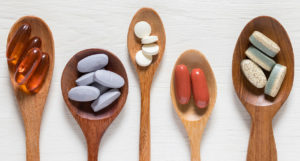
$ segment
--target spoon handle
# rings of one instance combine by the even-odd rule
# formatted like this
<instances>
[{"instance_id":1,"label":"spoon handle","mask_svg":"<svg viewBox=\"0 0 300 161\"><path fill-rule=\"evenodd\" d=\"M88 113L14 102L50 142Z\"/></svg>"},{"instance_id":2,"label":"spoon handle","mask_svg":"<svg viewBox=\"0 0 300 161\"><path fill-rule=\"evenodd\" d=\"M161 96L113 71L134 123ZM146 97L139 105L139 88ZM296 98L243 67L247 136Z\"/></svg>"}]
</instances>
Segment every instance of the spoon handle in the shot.
<instances>
[{"instance_id":1,"label":"spoon handle","mask_svg":"<svg viewBox=\"0 0 300 161\"><path fill-rule=\"evenodd\" d=\"M272 116L270 115L270 111L266 111L258 110L252 116L252 122L251 133L248 148L247 161L277 161L277 155L276 146L273 133L272 124ZM265 107L260 107L263 108Z\"/></svg>"},{"instance_id":2,"label":"spoon handle","mask_svg":"<svg viewBox=\"0 0 300 161\"><path fill-rule=\"evenodd\" d=\"M188 121L184 122L184 125L188 134L189 139L190 143L191 159L191 161L200 161L200 146L202 135L204 130L205 124L204 125L197 122L191 122Z\"/></svg>"},{"instance_id":3,"label":"spoon handle","mask_svg":"<svg viewBox=\"0 0 300 161\"><path fill-rule=\"evenodd\" d=\"M141 107L140 126L140 130L139 157L139 161L150 161L150 156L151 149L150 145L151 141L150 134L150 86L145 85L141 85Z\"/></svg>"}]
</instances>

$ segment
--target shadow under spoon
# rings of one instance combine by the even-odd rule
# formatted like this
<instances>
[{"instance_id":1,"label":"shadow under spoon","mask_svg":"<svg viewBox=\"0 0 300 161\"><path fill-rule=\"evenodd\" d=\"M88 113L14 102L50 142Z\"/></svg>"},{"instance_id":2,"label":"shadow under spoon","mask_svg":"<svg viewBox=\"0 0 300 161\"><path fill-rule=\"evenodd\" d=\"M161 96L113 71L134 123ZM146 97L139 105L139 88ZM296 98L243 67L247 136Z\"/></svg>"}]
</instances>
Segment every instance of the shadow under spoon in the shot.
<instances>
[{"instance_id":1,"label":"shadow under spoon","mask_svg":"<svg viewBox=\"0 0 300 161\"><path fill-rule=\"evenodd\" d=\"M248 148L247 161L277 161L277 155L276 146L273 134L272 123L272 119L285 101L287 99L292 88L294 76L294 56L292 47L287 33L281 24L273 18L265 16L261 16L254 19L247 24L241 33L237 41L233 55L232 66L232 74L233 84L237 95L251 116L252 122L251 131ZM260 31L279 45L281 50L274 59L279 64L281 64L287 67L287 72L280 90L276 97L272 98L264 94L264 89L258 89L251 85L242 73L240 66L241 61L246 58L245 52L250 45L249 38L250 36L255 30Z\"/></svg>"},{"instance_id":2,"label":"shadow under spoon","mask_svg":"<svg viewBox=\"0 0 300 161\"><path fill-rule=\"evenodd\" d=\"M99 49L88 49L80 52L74 55L69 61L66 65L62 74L61 83L61 87L62 93L64 100L73 116L76 120L82 130L87 142L88 156L88 161L98 161L98 152L100 141L105 131L112 122L118 115L122 109L126 101L128 93L128 80L126 72L124 67L120 60L113 54L105 50ZM113 103L104 109L96 113L92 111L91 107L91 103L82 103L73 101L68 98L68 93L70 89L76 86L75 80L81 75L77 70L77 63L82 59L88 56L101 53L108 55L109 60L109 64L104 69L112 71L118 74L124 78L125 82L124 86L120 90L121 94L119 98Z\"/></svg>"},{"instance_id":3,"label":"shadow under spoon","mask_svg":"<svg viewBox=\"0 0 300 161\"><path fill-rule=\"evenodd\" d=\"M191 161L200 161L200 144L203 133L207 122L209 117L210 116L216 102L217 90L216 82L214 74L208 62L203 54L196 50L188 50L181 54L177 60L174 66L171 79L170 93L174 109L183 123L188 135L190 141L191 153ZM206 77L210 97L208 107L201 109L196 106L192 97L188 104L182 105L177 101L175 93L175 70L176 66L182 64L186 65L190 73L193 68L201 68L203 71Z\"/></svg>"}]
</instances>

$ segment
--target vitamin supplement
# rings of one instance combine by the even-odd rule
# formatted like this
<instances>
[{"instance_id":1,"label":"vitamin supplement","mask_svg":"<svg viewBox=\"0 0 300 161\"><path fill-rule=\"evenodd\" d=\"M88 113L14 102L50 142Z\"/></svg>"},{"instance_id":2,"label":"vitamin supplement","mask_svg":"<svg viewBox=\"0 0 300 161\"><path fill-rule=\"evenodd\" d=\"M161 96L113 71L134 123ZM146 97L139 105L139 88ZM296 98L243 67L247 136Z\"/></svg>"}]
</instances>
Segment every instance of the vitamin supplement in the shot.
<instances>
[{"instance_id":1,"label":"vitamin supplement","mask_svg":"<svg viewBox=\"0 0 300 161\"><path fill-rule=\"evenodd\" d=\"M198 108L206 108L209 103L209 94L208 87L206 82L206 78L204 72L199 68L194 68L191 73L192 87L193 92L194 102Z\"/></svg>"},{"instance_id":2,"label":"vitamin supplement","mask_svg":"<svg viewBox=\"0 0 300 161\"><path fill-rule=\"evenodd\" d=\"M273 68L266 84L265 88L264 93L270 96L275 97L278 93L284 79L286 74L287 69L286 66L280 65L281 64L276 64Z\"/></svg>"},{"instance_id":3,"label":"vitamin supplement","mask_svg":"<svg viewBox=\"0 0 300 161\"><path fill-rule=\"evenodd\" d=\"M189 102L191 95L191 84L190 75L188 70L186 66L182 64L181 65L177 65L175 69L175 87L176 97L177 101L181 104L186 104Z\"/></svg>"},{"instance_id":4,"label":"vitamin supplement","mask_svg":"<svg viewBox=\"0 0 300 161\"><path fill-rule=\"evenodd\" d=\"M96 100L91 104L91 106L94 112L97 112L103 109L113 103L121 94L119 90L117 89L112 89L108 91L102 95Z\"/></svg>"},{"instance_id":5,"label":"vitamin supplement","mask_svg":"<svg viewBox=\"0 0 300 161\"><path fill-rule=\"evenodd\" d=\"M262 52L255 48L255 47L252 46L248 48L245 53L247 57L251 59L254 62L267 71L271 71L273 67L276 63L276 62L267 56L262 53Z\"/></svg>"},{"instance_id":6,"label":"vitamin supplement","mask_svg":"<svg viewBox=\"0 0 300 161\"><path fill-rule=\"evenodd\" d=\"M78 71L84 73L88 72L92 72L100 69L104 67L108 64L108 56L104 54L96 54L86 57L78 62L77 67Z\"/></svg>"},{"instance_id":7,"label":"vitamin supplement","mask_svg":"<svg viewBox=\"0 0 300 161\"><path fill-rule=\"evenodd\" d=\"M101 95L107 91L108 89L109 91L109 88L104 86L100 84L95 82L96 83L94 83L90 86L93 86L99 89L100 91L100 95Z\"/></svg>"},{"instance_id":8,"label":"vitamin supplement","mask_svg":"<svg viewBox=\"0 0 300 161\"><path fill-rule=\"evenodd\" d=\"M145 67L150 65L152 61L152 56L150 55L146 55L141 51L143 50L139 50L136 54L135 58L136 62L139 66Z\"/></svg>"},{"instance_id":9,"label":"vitamin supplement","mask_svg":"<svg viewBox=\"0 0 300 161\"><path fill-rule=\"evenodd\" d=\"M254 31L250 37L249 36L249 40L253 45L266 54L271 57L275 57L280 50L280 48L276 43L260 32L258 31Z\"/></svg>"},{"instance_id":10,"label":"vitamin supplement","mask_svg":"<svg viewBox=\"0 0 300 161\"><path fill-rule=\"evenodd\" d=\"M26 48L27 43L30 37L31 31L31 27L29 24L25 24L21 26L16 32L9 43L8 43L6 55L7 56L7 60L14 64L16 64L24 52Z\"/></svg>"},{"instance_id":11,"label":"vitamin supplement","mask_svg":"<svg viewBox=\"0 0 300 161\"><path fill-rule=\"evenodd\" d=\"M74 101L83 102L87 102L92 101L98 98L100 94L100 92L96 87L88 86L79 86L72 88L68 93L68 98Z\"/></svg>"},{"instance_id":12,"label":"vitamin supplement","mask_svg":"<svg viewBox=\"0 0 300 161\"><path fill-rule=\"evenodd\" d=\"M146 36L142 38L141 41L142 44L149 44L154 43L158 41L158 37L156 36Z\"/></svg>"},{"instance_id":13,"label":"vitamin supplement","mask_svg":"<svg viewBox=\"0 0 300 161\"><path fill-rule=\"evenodd\" d=\"M95 72L94 79L96 82L104 86L111 88L121 88L124 84L125 83L123 78L119 75L111 71L106 70L102 69Z\"/></svg>"},{"instance_id":14,"label":"vitamin supplement","mask_svg":"<svg viewBox=\"0 0 300 161\"><path fill-rule=\"evenodd\" d=\"M85 74L80 77L76 80L76 84L80 86L92 84L94 81L94 73L96 72L92 72Z\"/></svg>"},{"instance_id":15,"label":"vitamin supplement","mask_svg":"<svg viewBox=\"0 0 300 161\"><path fill-rule=\"evenodd\" d=\"M142 50L145 55L154 55L158 54L159 50L159 46L156 44L146 44L142 46Z\"/></svg>"},{"instance_id":16,"label":"vitamin supplement","mask_svg":"<svg viewBox=\"0 0 300 161\"><path fill-rule=\"evenodd\" d=\"M145 21L141 21L137 23L136 22L134 29L135 35L139 38L141 39L146 36L149 36L151 32L151 28L150 24Z\"/></svg>"},{"instance_id":17,"label":"vitamin supplement","mask_svg":"<svg viewBox=\"0 0 300 161\"><path fill-rule=\"evenodd\" d=\"M37 68L40 62L42 57L42 53L39 48L33 48L28 51L23 59L18 66L15 73L15 79L16 83L20 85L25 83L33 74Z\"/></svg>"},{"instance_id":18,"label":"vitamin supplement","mask_svg":"<svg viewBox=\"0 0 300 161\"><path fill-rule=\"evenodd\" d=\"M42 43L40 38L38 37L34 37L32 38L28 41L28 42L26 46L26 50L25 48L24 53L27 53L30 49L35 48L41 48L41 43ZM18 66L19 64L23 59L26 54L22 54L22 57L21 55L18 61L17 64Z\"/></svg>"},{"instance_id":19,"label":"vitamin supplement","mask_svg":"<svg viewBox=\"0 0 300 161\"><path fill-rule=\"evenodd\" d=\"M49 55L47 53L43 52L42 55L40 63L39 63L37 68L33 73L32 75L28 80L26 84L26 89L33 93L37 93L38 92L46 77L49 69L50 64Z\"/></svg>"},{"instance_id":20,"label":"vitamin supplement","mask_svg":"<svg viewBox=\"0 0 300 161\"><path fill-rule=\"evenodd\" d=\"M245 59L241 61L241 69L243 73L247 79L251 84L257 88L262 88L266 85L267 79L264 73L260 67L256 64L250 60L249 59Z\"/></svg>"}]
</instances>

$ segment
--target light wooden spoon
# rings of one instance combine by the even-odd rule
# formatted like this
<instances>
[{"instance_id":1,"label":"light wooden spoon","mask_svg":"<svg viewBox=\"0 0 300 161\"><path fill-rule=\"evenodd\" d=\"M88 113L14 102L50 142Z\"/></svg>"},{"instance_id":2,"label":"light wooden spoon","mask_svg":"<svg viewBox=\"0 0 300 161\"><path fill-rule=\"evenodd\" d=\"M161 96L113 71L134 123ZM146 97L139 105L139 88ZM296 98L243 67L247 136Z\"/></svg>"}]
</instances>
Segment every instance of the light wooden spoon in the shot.
<instances>
[{"instance_id":1,"label":"light wooden spoon","mask_svg":"<svg viewBox=\"0 0 300 161\"><path fill-rule=\"evenodd\" d=\"M134 16L129 27L127 43L129 53L132 63L135 67L139 77L141 93L141 107L140 128L140 132L139 161L150 161L150 150L151 152L150 143L151 143L150 136L150 91L153 77L158 66L162 58L164 52L166 40L163 24L158 14L153 9L147 8L141 8ZM142 47L140 39L135 36L134 32L134 28L135 24L140 21L144 21L148 22L151 26L152 30L151 35L155 35L158 36L159 54L153 57L152 64L147 67L141 67L136 64L135 57L136 54Z\"/></svg>"},{"instance_id":2,"label":"light wooden spoon","mask_svg":"<svg viewBox=\"0 0 300 161\"><path fill-rule=\"evenodd\" d=\"M41 38L42 44L41 51L48 53L50 62L49 70L47 74L44 82L39 92L35 94L29 94L22 91L23 86L19 87L14 80L15 66L8 62L8 65L10 78L14 91L23 119L25 128L26 138L26 155L27 161L40 161L39 150L39 142L40 128L42 116L50 85L52 77L53 70L54 64L54 43L53 39L52 34L47 24L41 19L37 17L31 16L26 16L19 19L12 27L9 33L7 40L7 44L8 44L19 27L25 23L31 25L31 37L37 36Z\"/></svg>"},{"instance_id":3,"label":"light wooden spoon","mask_svg":"<svg viewBox=\"0 0 300 161\"><path fill-rule=\"evenodd\" d=\"M275 115L287 98L292 88L294 75L294 59L293 50L287 33L281 24L273 18L265 16L261 16L254 19L247 24L241 33L238 40L234 51L232 63L232 77L235 90L240 100L251 116L252 122L251 132L248 149L247 161L276 161L277 157L276 146L273 134L272 124L272 120ZM246 58L245 51L250 45L249 36L256 30L261 32L274 41L280 46L281 50L275 58L274 60L278 63L286 66L287 68L285 79L277 96L274 98L269 97L264 94L264 89L257 89L249 83L242 73L240 66L241 61Z\"/></svg>"},{"instance_id":4,"label":"light wooden spoon","mask_svg":"<svg viewBox=\"0 0 300 161\"><path fill-rule=\"evenodd\" d=\"M217 93L217 89L216 82L213 71L210 66L208 62L203 54L196 50L187 50L178 58L174 66L172 74L171 81L170 92L172 101L174 108L182 122L183 123L189 137L191 150L191 161L200 161L200 144L203 132L205 128L208 119L214 107L216 99ZM187 66L190 73L193 68L200 68L204 71L206 78L210 96L209 104L206 108L202 109L198 108L194 103L192 96L189 103L185 105L182 105L177 101L175 93L175 67L180 64L183 64Z\"/></svg>"},{"instance_id":5,"label":"light wooden spoon","mask_svg":"<svg viewBox=\"0 0 300 161\"><path fill-rule=\"evenodd\" d=\"M61 80L61 86L63 97L70 111L80 126L86 138L88 149L88 161L98 161L98 152L100 141L105 131L112 122L118 115L122 109L126 101L128 93L128 80L126 72L124 67L121 61L113 54L105 50L101 49L87 49L80 52L73 56L67 64L64 69ZM91 103L82 103L73 101L68 98L68 93L70 89L76 86L75 80L81 75L77 69L77 63L82 59L88 56L101 53L105 53L109 58L109 62L105 69L112 71L118 74L124 78L125 82L124 86L120 90L121 94L119 98L113 103L104 109L96 113L92 111L91 107Z\"/></svg>"}]
</instances>

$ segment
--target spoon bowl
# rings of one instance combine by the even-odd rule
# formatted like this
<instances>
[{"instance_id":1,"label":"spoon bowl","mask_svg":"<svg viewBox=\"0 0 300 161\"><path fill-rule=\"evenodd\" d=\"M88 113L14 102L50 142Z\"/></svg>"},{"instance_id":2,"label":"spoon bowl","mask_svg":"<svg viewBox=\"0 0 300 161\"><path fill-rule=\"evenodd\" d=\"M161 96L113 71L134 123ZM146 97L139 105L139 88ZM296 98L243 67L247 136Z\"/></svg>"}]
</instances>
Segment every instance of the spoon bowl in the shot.
<instances>
[{"instance_id":1,"label":"spoon bowl","mask_svg":"<svg viewBox=\"0 0 300 161\"><path fill-rule=\"evenodd\" d=\"M39 143L40 127L41 123L42 115L48 94L53 72L54 62L54 42L53 37L51 31L46 23L41 19L37 17L33 16L24 16L19 19L12 27L9 33L7 40L7 47L13 36L20 26L26 23L31 26L31 37L37 36L41 38L42 44L41 48L43 52L45 52L49 54L50 65L44 82L39 91L35 94L26 93L22 88L25 86L20 86L15 82L14 77L16 66L8 62L9 75L11 82L22 116L25 128L26 138L26 155L27 161L39 161L40 158L39 153Z\"/></svg>"},{"instance_id":2,"label":"spoon bowl","mask_svg":"<svg viewBox=\"0 0 300 161\"><path fill-rule=\"evenodd\" d=\"M88 49L79 52L72 57L66 65L62 74L61 83L62 94L65 102L67 104L68 108L80 126L85 136L87 141L88 151L88 161L98 161L98 151L101 138L105 131L112 122L118 115L122 109L126 101L128 93L128 80L126 72L124 67L120 60L113 54L108 51L101 49ZM112 71L118 74L124 78L125 82L124 86L120 90L121 94L119 98L113 103L104 109L96 113L92 111L91 107L91 103L82 103L73 101L68 98L68 93L70 89L76 86L75 80L82 74L77 70L77 63L82 59L91 55L102 53L107 55L109 59L109 63L104 69Z\"/></svg>"},{"instance_id":3,"label":"spoon bowl","mask_svg":"<svg viewBox=\"0 0 300 161\"><path fill-rule=\"evenodd\" d=\"M174 109L183 123L189 137L191 148L191 161L200 161L200 144L202 135L206 125L208 119L214 107L216 100L217 93L217 89L215 77L213 71L210 66L208 61L202 53L196 50L188 50L181 54L177 60L174 66L171 79L170 93ZM193 68L201 68L205 74L209 91L210 96L209 103L207 107L203 109L198 108L195 104L192 97L187 105L182 105L177 101L175 93L175 70L176 66L181 64L186 65L190 73Z\"/></svg>"},{"instance_id":4,"label":"spoon bowl","mask_svg":"<svg viewBox=\"0 0 300 161\"><path fill-rule=\"evenodd\" d=\"M140 131L140 142L139 153L140 161L150 161L150 141L151 143L150 136L150 91L153 77L158 66L161 60L164 53L165 48L166 38L164 29L163 24L157 12L150 8L141 8L134 16L130 24L128 32L127 43L128 50L132 63L135 67L139 78L141 93L141 108ZM134 29L135 24L140 21L144 21L148 22L151 26L152 30L150 35L155 35L159 37L157 43L159 46L159 53L153 57L152 63L146 67L142 67L138 66L135 60L135 56L138 51L141 50L142 46L140 39L135 36Z\"/></svg>"},{"instance_id":5,"label":"spoon bowl","mask_svg":"<svg viewBox=\"0 0 300 161\"><path fill-rule=\"evenodd\" d=\"M293 85L294 71L294 56L292 46L287 33L283 27L278 21L271 17L265 16L261 16L254 19L247 24L241 33L237 41L233 56L232 65L232 77L235 90L240 100L251 116L252 122L251 134L249 143L247 160L250 161L254 160L259 161L277 161L276 147L272 127L272 119L277 112L288 97ZM249 38L252 33L257 30L261 32L275 42L280 46L280 51L274 59L279 64L281 64L287 67L287 72L279 92L275 98L273 98L264 94L264 89L258 89L251 85L244 76L241 70L240 63L242 60L246 58L245 52L250 45ZM270 75L266 72L266 76Z\"/></svg>"}]
</instances>

